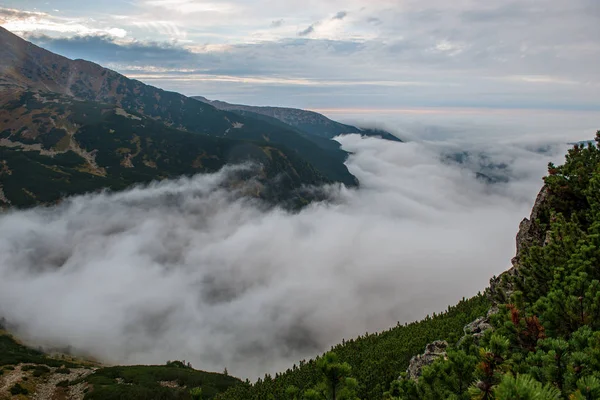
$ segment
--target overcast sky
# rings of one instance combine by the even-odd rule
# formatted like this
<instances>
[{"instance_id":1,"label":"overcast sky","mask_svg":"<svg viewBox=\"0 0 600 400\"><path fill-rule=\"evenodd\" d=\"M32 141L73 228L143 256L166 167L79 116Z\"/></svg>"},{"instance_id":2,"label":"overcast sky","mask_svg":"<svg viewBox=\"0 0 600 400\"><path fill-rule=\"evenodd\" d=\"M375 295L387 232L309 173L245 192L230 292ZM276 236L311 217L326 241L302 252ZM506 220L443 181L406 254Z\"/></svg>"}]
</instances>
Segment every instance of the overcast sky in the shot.
<instances>
[{"instance_id":1,"label":"overcast sky","mask_svg":"<svg viewBox=\"0 0 600 400\"><path fill-rule=\"evenodd\" d=\"M390 109L409 107L464 107L599 110L600 1L596 0L327 0L105 0L101 1L45 0L0 0L0 25L49 49L72 58L89 59L151 84L190 95L200 94L229 101L297 106L309 108Z\"/></svg>"}]
</instances>

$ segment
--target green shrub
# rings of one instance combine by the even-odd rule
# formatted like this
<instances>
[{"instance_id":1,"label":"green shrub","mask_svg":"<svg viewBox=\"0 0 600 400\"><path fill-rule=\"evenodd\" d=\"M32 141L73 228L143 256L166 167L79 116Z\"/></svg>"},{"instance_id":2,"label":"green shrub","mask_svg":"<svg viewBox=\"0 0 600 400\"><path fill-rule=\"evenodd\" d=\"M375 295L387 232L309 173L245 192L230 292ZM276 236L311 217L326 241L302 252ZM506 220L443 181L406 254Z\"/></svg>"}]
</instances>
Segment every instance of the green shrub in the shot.
<instances>
[{"instance_id":1,"label":"green shrub","mask_svg":"<svg viewBox=\"0 0 600 400\"><path fill-rule=\"evenodd\" d=\"M68 380L63 380L59 381L56 385L58 387L68 387L70 385L70 381Z\"/></svg>"},{"instance_id":2,"label":"green shrub","mask_svg":"<svg viewBox=\"0 0 600 400\"><path fill-rule=\"evenodd\" d=\"M26 395L30 392L25 388L24 388L18 383L17 383L10 388L10 393L15 396L21 394Z\"/></svg>"},{"instance_id":3,"label":"green shrub","mask_svg":"<svg viewBox=\"0 0 600 400\"><path fill-rule=\"evenodd\" d=\"M47 366L43 365L27 365L22 367L23 372L24 371L30 371L34 370L32 375L35 377L39 377L48 373L51 371Z\"/></svg>"}]
</instances>

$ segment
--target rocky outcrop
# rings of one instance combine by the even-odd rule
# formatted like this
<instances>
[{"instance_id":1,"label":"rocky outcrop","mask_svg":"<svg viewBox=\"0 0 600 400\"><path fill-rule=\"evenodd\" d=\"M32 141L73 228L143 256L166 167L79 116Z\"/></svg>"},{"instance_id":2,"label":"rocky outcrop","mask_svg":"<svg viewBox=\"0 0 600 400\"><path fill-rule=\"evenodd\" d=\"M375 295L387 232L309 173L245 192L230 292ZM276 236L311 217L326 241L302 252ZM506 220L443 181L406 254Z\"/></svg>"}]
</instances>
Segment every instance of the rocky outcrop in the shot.
<instances>
[{"instance_id":1,"label":"rocky outcrop","mask_svg":"<svg viewBox=\"0 0 600 400\"><path fill-rule=\"evenodd\" d=\"M491 316L499 312L498 306L493 306L487 313L485 317L480 317L468 324L463 327L464 335L459 341L458 344L459 344L469 336L473 337L475 344L479 344L479 341L486 331L494 329L491 323Z\"/></svg>"},{"instance_id":2,"label":"rocky outcrop","mask_svg":"<svg viewBox=\"0 0 600 400\"><path fill-rule=\"evenodd\" d=\"M542 210L545 206L548 198L549 190L547 186L543 186L538 195L535 202L529 219L524 218L520 224L516 239L516 254L512 261L513 266L517 266L524 250L534 245L543 245L546 237L546 232L539 226L538 221L541 216Z\"/></svg>"},{"instance_id":3,"label":"rocky outcrop","mask_svg":"<svg viewBox=\"0 0 600 400\"><path fill-rule=\"evenodd\" d=\"M529 218L524 218L519 225L519 230L516 236L516 254L511 261L512 267L499 276L491 278L489 291L491 299L494 303L501 302L509 298L514 291L513 285L510 282L510 277L517 274L521 259L526 249L532 246L540 246L546 244L547 240L547 232L542 228L538 222L547 204L549 193L548 187L544 185L540 191L536 199Z\"/></svg>"},{"instance_id":4,"label":"rocky outcrop","mask_svg":"<svg viewBox=\"0 0 600 400\"><path fill-rule=\"evenodd\" d=\"M409 379L418 380L422 373L422 369L427 366L433 364L433 362L440 358L446 358L446 350L449 344L445 341L436 341L427 345L423 354L412 357L410 361L409 366L406 372Z\"/></svg>"},{"instance_id":5,"label":"rocky outcrop","mask_svg":"<svg viewBox=\"0 0 600 400\"><path fill-rule=\"evenodd\" d=\"M540 191L536 199L529 218L525 218L520 224L516 239L516 256L511 260L512 267L499 276L490 279L490 287L487 292L493 303L487 314L464 326L464 336L458 341L458 345L471 336L477 345L485 332L494 329L491 323L491 316L499 312L498 304L503 303L514 292L510 277L516 275L520 266L521 258L528 248L532 246L542 246L548 243L549 232L538 223L543 216L544 210L548 205L549 188L545 185ZM423 368L434 363L438 359L442 357L446 360L448 344L446 341L436 341L427 345L423 354L412 357L404 379L418 380L422 373Z\"/></svg>"},{"instance_id":6,"label":"rocky outcrop","mask_svg":"<svg viewBox=\"0 0 600 400\"><path fill-rule=\"evenodd\" d=\"M466 325L463 329L465 335L471 335L477 340L483 336L484 332L492 328L492 326L489 322L489 317L481 317Z\"/></svg>"},{"instance_id":7,"label":"rocky outcrop","mask_svg":"<svg viewBox=\"0 0 600 400\"><path fill-rule=\"evenodd\" d=\"M539 222L545 209L548 205L549 188L545 185L540 191L536 199L529 218L524 218L520 224L516 239L516 255L511 261L512 267L499 276L490 279L490 287L487 292L494 304L486 314L463 327L464 335L459 341L458 345L469 337L473 337L475 343L477 344L486 331L493 329L491 322L491 316L499 312L498 304L509 298L514 290L510 277L516 275L520 266L521 258L527 249L532 246L542 246L548 243L549 232L541 226ZM408 379L417 380L422 374L422 369L431 364L441 357L446 358L448 343L444 341L436 341L427 345L424 353L413 357L406 372Z\"/></svg>"}]
</instances>

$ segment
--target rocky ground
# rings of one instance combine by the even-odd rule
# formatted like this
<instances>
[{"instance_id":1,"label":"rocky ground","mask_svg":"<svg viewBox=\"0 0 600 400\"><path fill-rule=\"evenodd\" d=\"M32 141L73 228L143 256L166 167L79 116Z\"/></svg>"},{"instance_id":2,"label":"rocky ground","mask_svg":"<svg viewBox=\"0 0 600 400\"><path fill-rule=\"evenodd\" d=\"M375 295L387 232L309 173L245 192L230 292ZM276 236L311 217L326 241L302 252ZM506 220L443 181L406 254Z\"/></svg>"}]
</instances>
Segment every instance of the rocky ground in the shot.
<instances>
[{"instance_id":1,"label":"rocky ground","mask_svg":"<svg viewBox=\"0 0 600 400\"><path fill-rule=\"evenodd\" d=\"M88 384L84 382L74 385L68 386L60 383L74 381L94 373L95 368L48 368L49 372L40 373L41 370L34 368L38 365L32 364L20 364L13 367L2 367L3 372L0 376L0 399L24 399L47 400L80 400L84 397ZM23 389L20 394L14 394L10 391L18 385Z\"/></svg>"}]
</instances>

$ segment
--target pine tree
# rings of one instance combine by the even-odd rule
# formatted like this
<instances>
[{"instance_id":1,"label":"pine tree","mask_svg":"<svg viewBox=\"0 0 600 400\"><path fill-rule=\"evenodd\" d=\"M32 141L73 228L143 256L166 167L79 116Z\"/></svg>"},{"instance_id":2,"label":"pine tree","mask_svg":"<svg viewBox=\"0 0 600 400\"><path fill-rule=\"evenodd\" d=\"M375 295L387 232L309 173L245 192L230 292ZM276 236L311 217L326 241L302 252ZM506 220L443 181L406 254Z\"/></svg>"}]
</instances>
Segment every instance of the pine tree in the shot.
<instances>
[{"instance_id":1,"label":"pine tree","mask_svg":"<svg viewBox=\"0 0 600 400\"><path fill-rule=\"evenodd\" d=\"M560 391L548 385L544 386L529 375L518 375L516 378L508 374L503 377L503 378L500 384L493 391L496 400L560 400L561 396Z\"/></svg>"},{"instance_id":2,"label":"pine tree","mask_svg":"<svg viewBox=\"0 0 600 400\"><path fill-rule=\"evenodd\" d=\"M304 395L306 399L315 400L319 399L326 400L356 400L356 389L358 385L356 379L350 377L351 369L350 365L345 362L339 362L337 355L333 352L329 352L317 361L317 366L323 377L321 382L313 388L306 391Z\"/></svg>"}]
</instances>

